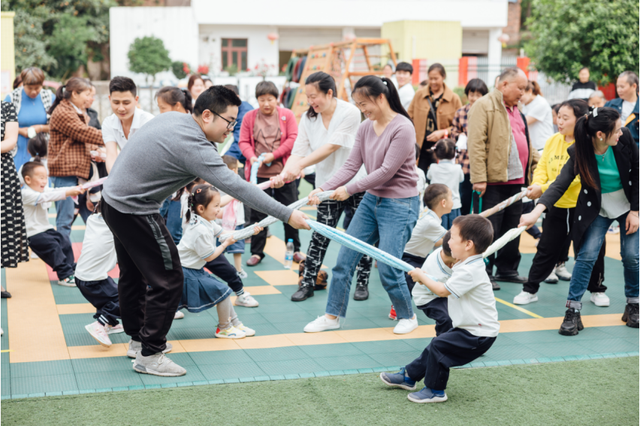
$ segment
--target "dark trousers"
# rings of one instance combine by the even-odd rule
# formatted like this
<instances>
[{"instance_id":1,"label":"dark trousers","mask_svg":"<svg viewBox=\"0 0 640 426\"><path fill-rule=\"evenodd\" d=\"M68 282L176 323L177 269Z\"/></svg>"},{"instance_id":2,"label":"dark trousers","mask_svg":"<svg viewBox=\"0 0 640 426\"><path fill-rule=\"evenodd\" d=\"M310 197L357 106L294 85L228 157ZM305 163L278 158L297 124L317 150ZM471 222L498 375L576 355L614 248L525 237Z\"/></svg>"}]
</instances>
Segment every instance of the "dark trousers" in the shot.
<instances>
[{"instance_id":1,"label":"dark trousers","mask_svg":"<svg viewBox=\"0 0 640 426\"><path fill-rule=\"evenodd\" d=\"M405 252L402 257L402 260L408 263L412 266L416 268L422 268L426 258L421 257L410 254ZM405 277L410 294L415 286L415 283L409 274L405 272Z\"/></svg>"},{"instance_id":2,"label":"dark trousers","mask_svg":"<svg viewBox=\"0 0 640 426\"><path fill-rule=\"evenodd\" d=\"M241 279L238 275L235 267L231 265L224 255L221 255L204 265L205 268L225 282L236 293L243 291L243 283Z\"/></svg>"},{"instance_id":3,"label":"dark trousers","mask_svg":"<svg viewBox=\"0 0 640 426\"><path fill-rule=\"evenodd\" d=\"M315 286L316 280L326 254L330 241L330 239L316 232L313 232L307 253L307 257L305 263L305 268L301 285L311 287ZM355 213L365 193L358 193L343 201L327 200L319 204L317 208L317 220L318 222L331 227L336 227L343 211L348 212ZM368 285L372 264L372 258L365 255L360 260L356 268L357 282L357 286L364 286Z\"/></svg>"},{"instance_id":4,"label":"dark trousers","mask_svg":"<svg viewBox=\"0 0 640 426\"><path fill-rule=\"evenodd\" d=\"M418 161L418 167L423 170L426 176L429 168L432 163L436 163L437 160L432 149L436 143L434 142L428 142L425 140L422 145Z\"/></svg>"},{"instance_id":5,"label":"dark trousers","mask_svg":"<svg viewBox=\"0 0 640 426\"><path fill-rule=\"evenodd\" d=\"M464 181L459 184L459 190L461 202L461 215L465 215L470 214L472 206L472 196L473 186L470 180L470 174L464 174Z\"/></svg>"},{"instance_id":6,"label":"dark trousers","mask_svg":"<svg viewBox=\"0 0 640 426\"><path fill-rule=\"evenodd\" d=\"M290 182L279 188L269 188L264 191L277 201L286 206L291 204L297 200L297 190L295 182ZM251 238L251 254L260 256L260 258L264 258L264 248L266 244L267 234L267 228ZM285 223L284 222L285 242L292 238L295 252L300 251L300 243L298 230ZM267 214L261 212L256 210L252 210L251 215L251 223L256 223L267 217ZM264 178L258 178L258 185L270 179Z\"/></svg>"},{"instance_id":7,"label":"dark trousers","mask_svg":"<svg viewBox=\"0 0 640 426\"><path fill-rule=\"evenodd\" d=\"M107 324L114 326L119 325L118 318L121 317L117 285L111 277L107 277L106 279L97 281L84 281L77 278L75 280L76 285L86 300L94 306L97 311L93 318L103 325Z\"/></svg>"},{"instance_id":8,"label":"dark trousers","mask_svg":"<svg viewBox=\"0 0 640 426\"><path fill-rule=\"evenodd\" d=\"M458 328L454 328L432 339L420 356L406 366L406 372L409 377L416 381L424 380L424 385L430 389L439 390L445 390L448 381L450 368L463 365L473 361L485 353L495 341L496 337L481 337L475 336L465 330Z\"/></svg>"},{"instance_id":9,"label":"dark trousers","mask_svg":"<svg viewBox=\"0 0 640 426\"><path fill-rule=\"evenodd\" d=\"M142 356L148 356L163 351L166 347L166 337L181 299L184 279L177 248L160 214L142 215L122 214L102 199L102 213L105 221L114 235L114 240L120 271L118 289L123 325L126 333L133 339L142 343Z\"/></svg>"},{"instance_id":10,"label":"dark trousers","mask_svg":"<svg viewBox=\"0 0 640 426\"><path fill-rule=\"evenodd\" d=\"M452 321L448 313L448 297L439 297L424 305L418 307L418 309L422 310L427 317L436 321L435 329L436 333L436 337L452 329Z\"/></svg>"},{"instance_id":11,"label":"dark trousers","mask_svg":"<svg viewBox=\"0 0 640 426\"><path fill-rule=\"evenodd\" d=\"M540 283L548 277L558 262L564 261L571 241L570 235L574 217L574 208L568 209L552 207L546 211L542 226L543 230L529 273L528 280L524 285L523 291L536 295L540 287ZM604 243L593 269L588 288L592 292L603 292L607 289L602 283L604 275L604 258L605 248Z\"/></svg>"},{"instance_id":12,"label":"dark trousers","mask_svg":"<svg viewBox=\"0 0 640 426\"><path fill-rule=\"evenodd\" d=\"M500 248L496 255L492 255L488 258L487 273L492 277L494 264L497 270L497 275L508 276L517 275L521 256L519 249L520 236ZM502 236L509 230L518 226L522 212L522 202L518 201L505 209L488 217L493 226L494 234L493 240L495 241ZM520 192L522 185L514 184L516 185L487 185L486 191L482 198L482 211L485 211L514 195ZM478 206L474 204L474 211L480 212ZM474 203L477 202L474 196Z\"/></svg>"},{"instance_id":13,"label":"dark trousers","mask_svg":"<svg viewBox=\"0 0 640 426\"><path fill-rule=\"evenodd\" d=\"M71 243L69 237L60 233L50 228L49 230L36 234L28 238L29 245L34 252L48 265L56 272L59 280L63 280L74 274L75 265L74 256Z\"/></svg>"}]
</instances>

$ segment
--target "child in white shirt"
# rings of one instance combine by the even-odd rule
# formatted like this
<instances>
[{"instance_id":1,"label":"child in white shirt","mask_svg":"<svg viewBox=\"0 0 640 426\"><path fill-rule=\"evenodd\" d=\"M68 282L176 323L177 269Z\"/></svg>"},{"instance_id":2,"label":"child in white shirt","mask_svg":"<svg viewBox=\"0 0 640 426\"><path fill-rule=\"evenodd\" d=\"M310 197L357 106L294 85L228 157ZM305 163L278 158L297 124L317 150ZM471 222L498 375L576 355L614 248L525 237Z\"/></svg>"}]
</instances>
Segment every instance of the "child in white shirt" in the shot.
<instances>
[{"instance_id":1,"label":"child in white shirt","mask_svg":"<svg viewBox=\"0 0 640 426\"><path fill-rule=\"evenodd\" d=\"M453 328L447 332L433 338L421 355L396 373L382 373L380 377L384 383L390 386L410 390L416 390L416 383L424 378L424 388L420 391L407 395L410 401L419 403L442 402L448 400L445 391L451 367L464 365L475 360L486 352L494 343L500 328L491 282L486 272L482 254L490 245L493 239L493 228L489 220L478 215L467 215L456 218L451 229L451 236L449 243L452 255L458 262L452 269L452 277L445 283L433 281L420 268L410 272L411 277L428 287L433 293L440 297L448 297L448 308Z\"/></svg>"},{"instance_id":2,"label":"child in white shirt","mask_svg":"<svg viewBox=\"0 0 640 426\"><path fill-rule=\"evenodd\" d=\"M27 234L29 245L34 253L38 256L57 273L59 286L75 287L74 272L75 266L73 250L69 237L54 230L48 219L48 210L52 201L63 200L71 196L77 196L85 191L78 186L53 189L48 187L48 172L42 163L38 161L25 163L22 169L22 174L25 184L22 188L22 196Z\"/></svg>"},{"instance_id":3,"label":"child in white shirt","mask_svg":"<svg viewBox=\"0 0 640 426\"><path fill-rule=\"evenodd\" d=\"M442 139L434 146L434 151L439 163L431 165L427 174L427 179L432 183L439 183L444 184L451 189L453 196L453 206L451 212L442 216L442 225L446 230L450 229L453 220L461 214L460 210L461 204L459 189L460 183L464 181L464 174L460 164L455 164L455 160L456 150L455 141L451 139Z\"/></svg>"},{"instance_id":4,"label":"child in white shirt","mask_svg":"<svg viewBox=\"0 0 640 426\"><path fill-rule=\"evenodd\" d=\"M245 252L245 240L237 241L234 244L227 247L224 253L229 253L233 254L235 268L236 268L238 276L243 279L248 276L242 267L242 256ZM245 221L244 208L244 204L238 200L234 200L223 207L223 219L227 209L233 208L233 215L235 218L234 229L229 229L230 231L243 229ZM224 155L222 159L229 169L238 174L238 161L235 157Z\"/></svg>"}]
</instances>

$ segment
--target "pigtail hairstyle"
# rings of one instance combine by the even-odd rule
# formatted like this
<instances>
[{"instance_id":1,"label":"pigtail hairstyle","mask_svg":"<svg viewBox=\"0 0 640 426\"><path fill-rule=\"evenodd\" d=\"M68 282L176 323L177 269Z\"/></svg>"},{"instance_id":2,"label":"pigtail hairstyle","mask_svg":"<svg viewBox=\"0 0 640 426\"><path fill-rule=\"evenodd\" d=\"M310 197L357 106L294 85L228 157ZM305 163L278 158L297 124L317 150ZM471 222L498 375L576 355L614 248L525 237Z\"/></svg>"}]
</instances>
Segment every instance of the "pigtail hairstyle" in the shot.
<instances>
[{"instance_id":1,"label":"pigtail hairstyle","mask_svg":"<svg viewBox=\"0 0 640 426\"><path fill-rule=\"evenodd\" d=\"M306 85L314 84L316 88L321 92L327 95L329 90L333 91L332 92L332 97L337 98L337 93L335 81L333 77L325 72L320 71L312 74L307 77L305 84ZM310 106L307 112L308 118L316 118L318 115L312 107Z\"/></svg>"},{"instance_id":2,"label":"pigtail hairstyle","mask_svg":"<svg viewBox=\"0 0 640 426\"><path fill-rule=\"evenodd\" d=\"M42 162L42 159L48 155L48 141L45 133L39 133L33 138L29 139L27 146L27 151L35 158L31 161L38 162Z\"/></svg>"},{"instance_id":3,"label":"pigtail hairstyle","mask_svg":"<svg viewBox=\"0 0 640 426\"><path fill-rule=\"evenodd\" d=\"M193 105L192 96L189 90L169 86L165 86L160 89L155 95L156 99L159 98L169 105L174 106L179 103L180 103L185 110L190 114L193 113Z\"/></svg>"},{"instance_id":4,"label":"pigtail hairstyle","mask_svg":"<svg viewBox=\"0 0 640 426\"><path fill-rule=\"evenodd\" d=\"M186 219L188 223L191 220L192 214L197 214L196 206L203 206L206 208L209 204L214 198L216 194L219 194L218 190L210 184L200 184L195 186L194 186L192 190L190 191L188 203L189 208L186 213Z\"/></svg>"},{"instance_id":5,"label":"pigtail hairstyle","mask_svg":"<svg viewBox=\"0 0 640 426\"><path fill-rule=\"evenodd\" d=\"M86 79L78 77L73 77L68 80L66 84L59 87L56 92L55 100L52 105L48 112L49 115L52 115L54 110L60 103L63 99L70 100L72 93L79 93L92 88L91 83L88 83Z\"/></svg>"},{"instance_id":6,"label":"pigtail hairstyle","mask_svg":"<svg viewBox=\"0 0 640 426\"><path fill-rule=\"evenodd\" d=\"M574 132L576 152L575 169L575 173L579 174L582 182L585 185L597 189L594 178L589 171L589 164L593 162L595 157L595 153L593 145L593 141L598 131L602 132L608 138L615 129L616 122L620 118L620 114L615 109L606 107L598 108L593 108L589 107L589 113L579 117L576 123Z\"/></svg>"},{"instance_id":7,"label":"pigtail hairstyle","mask_svg":"<svg viewBox=\"0 0 640 426\"><path fill-rule=\"evenodd\" d=\"M386 98L390 106L393 111L404 116L411 121L412 121L402 104L394 84L390 79L370 75L360 78L354 87L352 94L358 93L374 99L383 94Z\"/></svg>"}]
</instances>

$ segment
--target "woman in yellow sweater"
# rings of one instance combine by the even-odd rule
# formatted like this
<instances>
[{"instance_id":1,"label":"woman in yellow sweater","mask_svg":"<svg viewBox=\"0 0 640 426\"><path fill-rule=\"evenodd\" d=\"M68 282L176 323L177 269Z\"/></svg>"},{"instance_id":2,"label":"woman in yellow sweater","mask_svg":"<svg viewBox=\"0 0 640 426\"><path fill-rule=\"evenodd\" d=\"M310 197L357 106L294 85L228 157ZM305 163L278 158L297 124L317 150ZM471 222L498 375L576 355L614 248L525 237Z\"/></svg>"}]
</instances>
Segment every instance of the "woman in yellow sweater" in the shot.
<instances>
[{"instance_id":1,"label":"woman in yellow sweater","mask_svg":"<svg viewBox=\"0 0 640 426\"><path fill-rule=\"evenodd\" d=\"M543 230L530 271L522 292L514 298L513 303L520 305L529 304L538 300L537 294L541 282L545 280L554 269L558 263L566 260L571 239L570 235L573 216L581 186L579 175L554 206L548 210L542 224ZM577 118L588 113L588 105L585 101L576 99L563 102L558 112L558 126L559 132L548 139L534 174L532 184L529 188L528 198L538 199L556 179L569 158L567 150L574 142L574 129ZM598 306L609 306L609 299L604 293L606 287L602 285L604 273L604 245L593 270L588 289L592 292L591 301Z\"/></svg>"}]
</instances>

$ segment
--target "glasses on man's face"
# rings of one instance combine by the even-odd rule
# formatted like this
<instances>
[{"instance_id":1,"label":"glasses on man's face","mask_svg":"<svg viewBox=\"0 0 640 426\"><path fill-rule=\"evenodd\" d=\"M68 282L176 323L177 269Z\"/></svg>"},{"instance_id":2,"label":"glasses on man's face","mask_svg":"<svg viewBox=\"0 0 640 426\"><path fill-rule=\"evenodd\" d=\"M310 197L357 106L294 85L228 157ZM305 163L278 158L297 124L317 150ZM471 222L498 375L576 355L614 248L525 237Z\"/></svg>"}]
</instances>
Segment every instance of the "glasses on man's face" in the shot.
<instances>
[{"instance_id":1,"label":"glasses on man's face","mask_svg":"<svg viewBox=\"0 0 640 426\"><path fill-rule=\"evenodd\" d=\"M230 121L213 111L211 111L213 114L219 117L229 124L227 124L227 129L233 129L237 123L237 120Z\"/></svg>"}]
</instances>

